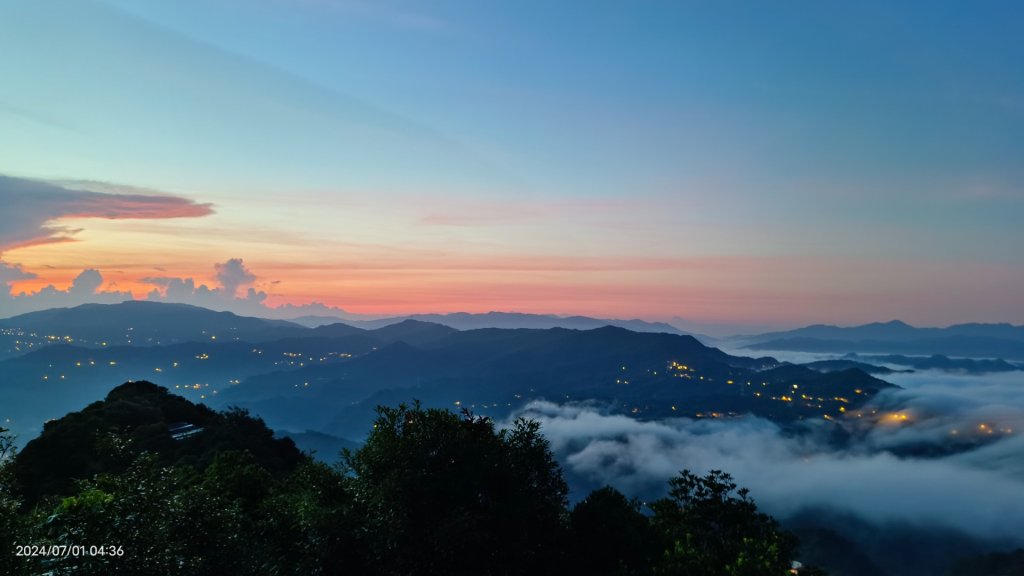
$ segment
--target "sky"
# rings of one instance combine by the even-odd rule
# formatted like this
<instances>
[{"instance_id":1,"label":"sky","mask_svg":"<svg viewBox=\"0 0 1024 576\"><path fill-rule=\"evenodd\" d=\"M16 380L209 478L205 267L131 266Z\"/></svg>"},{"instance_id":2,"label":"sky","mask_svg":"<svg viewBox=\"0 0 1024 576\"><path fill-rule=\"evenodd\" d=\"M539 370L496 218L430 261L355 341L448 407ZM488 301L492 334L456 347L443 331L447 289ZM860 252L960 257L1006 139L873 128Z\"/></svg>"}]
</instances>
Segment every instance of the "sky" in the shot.
<instances>
[{"instance_id":1,"label":"sky","mask_svg":"<svg viewBox=\"0 0 1024 576\"><path fill-rule=\"evenodd\" d=\"M1024 76L1020 2L900 2L629 2L280 0L0 0L0 284L0 317L52 306L133 298L188 302L251 314L469 312L500 310L736 325L792 326L817 322L851 324L899 319L920 325L1024 321Z\"/></svg>"}]
</instances>

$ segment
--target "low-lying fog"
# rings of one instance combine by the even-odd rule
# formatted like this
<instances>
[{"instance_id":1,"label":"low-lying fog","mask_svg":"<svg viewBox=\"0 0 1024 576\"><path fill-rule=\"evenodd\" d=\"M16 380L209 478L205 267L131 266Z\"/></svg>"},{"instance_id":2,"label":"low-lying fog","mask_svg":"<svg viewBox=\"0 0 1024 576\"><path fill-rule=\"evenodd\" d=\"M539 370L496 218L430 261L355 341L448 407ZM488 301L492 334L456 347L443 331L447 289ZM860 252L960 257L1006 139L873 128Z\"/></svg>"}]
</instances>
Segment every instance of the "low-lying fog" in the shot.
<instances>
[{"instance_id":1,"label":"low-lying fog","mask_svg":"<svg viewBox=\"0 0 1024 576\"><path fill-rule=\"evenodd\" d=\"M884 378L902 387L879 395L866 410L848 415L851 438L838 448L831 422L808 423L803 433L793 433L763 419L750 417L722 420L677 419L645 422L606 413L599 405L534 402L515 414L537 419L570 477L591 487L610 483L630 495L653 497L664 493L666 480L685 468L702 473L712 468L731 472L739 485L748 487L760 508L783 519L806 509L829 509L881 525L895 523L928 529L947 528L982 539L1024 544L1024 385L1024 371L980 376L930 372L888 375Z\"/></svg>"}]
</instances>

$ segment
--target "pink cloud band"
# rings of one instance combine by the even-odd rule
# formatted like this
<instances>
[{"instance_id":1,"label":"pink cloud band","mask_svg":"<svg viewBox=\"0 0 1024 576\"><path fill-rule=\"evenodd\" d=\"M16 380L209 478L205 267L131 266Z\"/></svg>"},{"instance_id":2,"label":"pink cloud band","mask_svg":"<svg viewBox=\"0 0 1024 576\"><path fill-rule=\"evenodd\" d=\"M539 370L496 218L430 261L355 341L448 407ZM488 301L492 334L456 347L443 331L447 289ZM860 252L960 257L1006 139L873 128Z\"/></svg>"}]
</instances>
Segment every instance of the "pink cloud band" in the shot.
<instances>
[{"instance_id":1,"label":"pink cloud band","mask_svg":"<svg viewBox=\"0 0 1024 576\"><path fill-rule=\"evenodd\" d=\"M55 225L57 221L73 218L131 219L160 219L207 216L214 212L211 205L176 196L156 193L140 195L135 188L132 193L116 193L100 192L66 185L0 175L0 205L4 206L0 214L0 255L7 250L40 244L69 241L76 231L68 228Z\"/></svg>"}]
</instances>

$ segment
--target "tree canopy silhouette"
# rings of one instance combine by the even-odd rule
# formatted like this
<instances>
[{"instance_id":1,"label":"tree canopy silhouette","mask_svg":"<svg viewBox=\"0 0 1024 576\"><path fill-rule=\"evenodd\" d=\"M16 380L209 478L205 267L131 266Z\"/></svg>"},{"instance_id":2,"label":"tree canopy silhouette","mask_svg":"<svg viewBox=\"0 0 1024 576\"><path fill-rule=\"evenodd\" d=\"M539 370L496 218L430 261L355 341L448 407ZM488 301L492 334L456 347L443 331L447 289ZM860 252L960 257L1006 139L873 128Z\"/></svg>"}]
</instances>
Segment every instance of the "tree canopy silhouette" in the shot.
<instances>
[{"instance_id":1,"label":"tree canopy silhouette","mask_svg":"<svg viewBox=\"0 0 1024 576\"><path fill-rule=\"evenodd\" d=\"M489 418L477 417L466 411L461 415L438 409L422 409L418 403L390 408L382 407L363 448L344 457L346 472L353 477L354 497L365 510L373 561L387 574L478 574L484 565L490 574L516 574L539 573L556 561L562 539L567 487L537 423L520 418L508 429L497 430Z\"/></svg>"},{"instance_id":2,"label":"tree canopy silhouette","mask_svg":"<svg viewBox=\"0 0 1024 576\"><path fill-rule=\"evenodd\" d=\"M794 536L782 530L773 518L759 511L745 488L738 489L730 474L713 469L704 478L684 469L676 478L670 479L670 495L652 504L654 526L667 541L667 547L657 570L657 574L701 576L761 576L785 574L791 567L796 554L797 541Z\"/></svg>"},{"instance_id":3,"label":"tree canopy silhouette","mask_svg":"<svg viewBox=\"0 0 1024 576\"><path fill-rule=\"evenodd\" d=\"M48 424L40 436L15 455L11 438L0 430L0 531L6 540L0 552L0 574L106 575L116 574L334 576L531 575L553 573L622 576L687 575L769 576L786 574L795 553L795 540L757 507L726 473L715 471L702 478L686 470L670 481L670 495L652 504L648 513L642 504L609 487L596 490L569 510L567 485L537 422L521 418L501 429L491 419L411 404L380 408L363 447L344 453L335 467L311 460L243 411L213 412L146 382L136 382L117 387L103 400ZM14 545L49 546L114 544L121 553L63 557L15 557ZM169 429L177 422L191 423L203 431L175 440Z\"/></svg>"}]
</instances>

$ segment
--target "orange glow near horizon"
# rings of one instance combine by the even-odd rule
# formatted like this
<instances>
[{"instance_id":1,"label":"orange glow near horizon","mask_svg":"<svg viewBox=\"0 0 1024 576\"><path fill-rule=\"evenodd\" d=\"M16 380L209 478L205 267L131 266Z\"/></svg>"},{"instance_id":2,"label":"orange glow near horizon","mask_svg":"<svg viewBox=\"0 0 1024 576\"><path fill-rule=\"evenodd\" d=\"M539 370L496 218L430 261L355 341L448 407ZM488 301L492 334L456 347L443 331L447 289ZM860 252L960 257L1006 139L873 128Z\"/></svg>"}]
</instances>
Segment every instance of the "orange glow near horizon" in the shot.
<instances>
[{"instance_id":1,"label":"orange glow near horizon","mask_svg":"<svg viewBox=\"0 0 1024 576\"><path fill-rule=\"evenodd\" d=\"M357 213L341 234L332 219L311 220L306 231L273 227L258 229L222 208L198 218L163 220L62 218L47 225L69 233L58 242L39 242L5 248L3 262L18 264L37 277L10 281L12 294L39 292L49 285L65 290L83 269L96 268L105 279L100 291L130 292L140 300L159 286L142 281L147 278L189 278L213 290L219 286L213 264L241 257L257 279L241 287L267 293L264 304L273 307L317 302L354 313L382 315L500 311L664 320L679 317L698 322L800 324L819 322L859 323L896 318L925 324L954 308L954 303L987 288L969 280L976 277L1003 278L1008 283L1024 283L1024 271L992 264L923 262L908 271L901 262L811 255L777 256L675 254L673 245L648 249L627 238L615 245L616 253L597 253L587 243L565 242L556 245L528 237L491 242L472 241L472 227L420 226L396 228L392 218L375 207L366 215ZM938 277L948 277L940 292L922 298L918 281ZM1001 314L1007 307L996 298L980 299ZM593 237L601 231L585 227L571 230L582 237ZM364 215L382 223L376 228L367 224ZM947 323L980 318L948 318Z\"/></svg>"},{"instance_id":2,"label":"orange glow near horizon","mask_svg":"<svg viewBox=\"0 0 1024 576\"><path fill-rule=\"evenodd\" d=\"M608 258L553 256L447 254L407 259L393 254L376 259L371 249L365 257L299 262L245 259L246 264L258 277L252 287L267 294L267 306L318 302L354 313L385 314L509 311L663 320L677 316L696 321L806 323L824 320L854 322L880 320L886 317L857 317L864 308L882 309L904 300L891 294L808 285L800 289L786 288L779 279L808 264L800 259L701 258L695 259ZM40 245L6 252L9 257L39 277L11 282L12 294L36 292L49 285L65 290L84 268L97 268L105 278L102 290L130 291L138 300L158 286L141 281L151 277L189 278L212 289L218 286L212 264L235 256L227 251L212 260L187 253L139 254L127 249L89 255L83 242L58 245ZM741 280L744 275L763 278L759 284ZM912 315L904 313L900 316L913 322Z\"/></svg>"}]
</instances>

